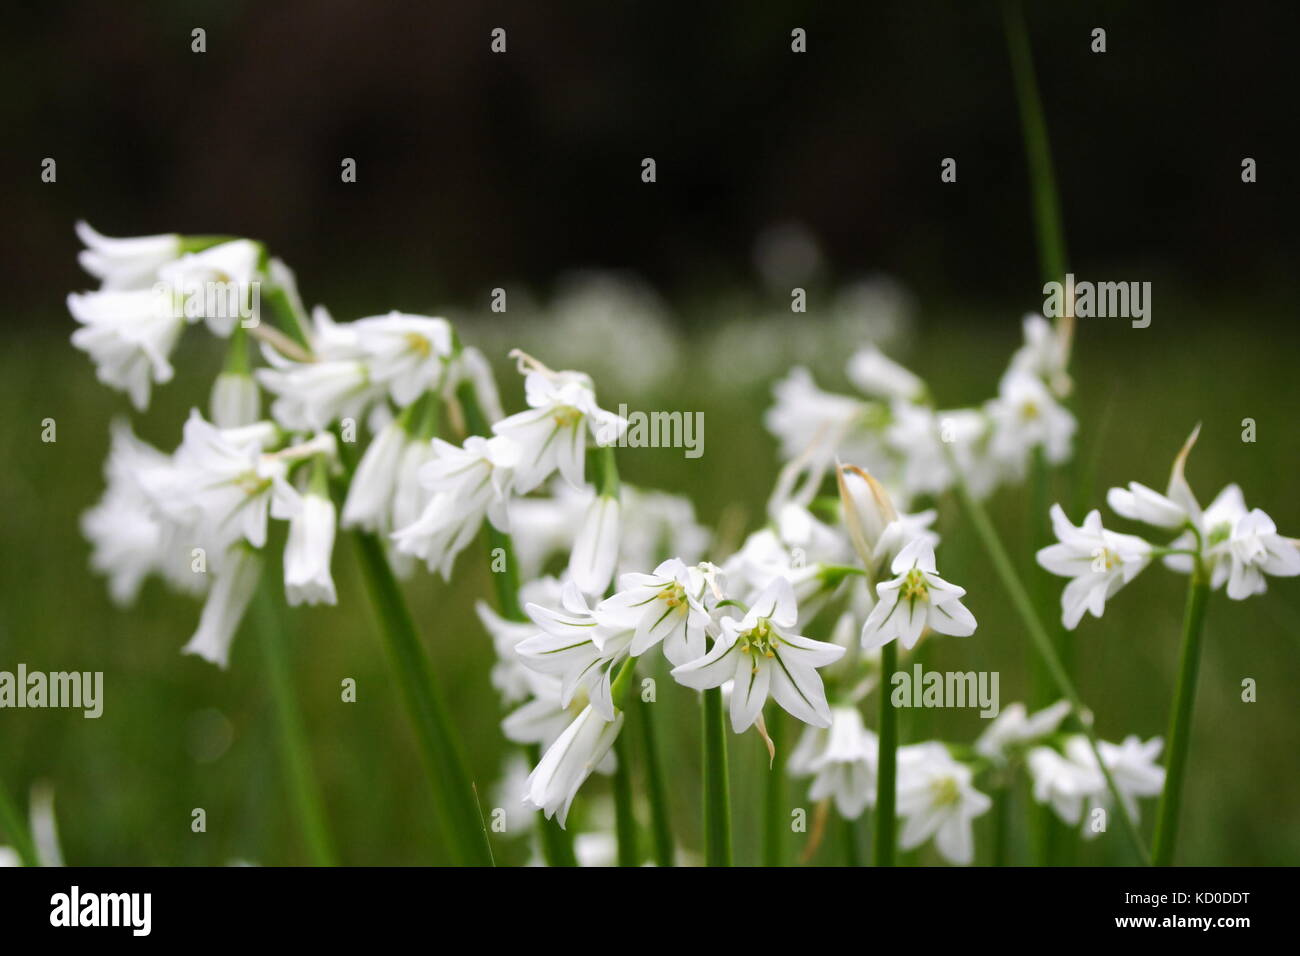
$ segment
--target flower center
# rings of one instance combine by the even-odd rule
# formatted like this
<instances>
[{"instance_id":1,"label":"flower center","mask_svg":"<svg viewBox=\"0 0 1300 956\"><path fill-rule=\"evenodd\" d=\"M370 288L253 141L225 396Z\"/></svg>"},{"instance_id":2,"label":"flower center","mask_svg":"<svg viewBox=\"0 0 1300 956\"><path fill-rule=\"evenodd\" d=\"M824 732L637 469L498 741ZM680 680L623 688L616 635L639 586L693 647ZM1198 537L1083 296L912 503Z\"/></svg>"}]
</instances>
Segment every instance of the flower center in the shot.
<instances>
[{"instance_id":1,"label":"flower center","mask_svg":"<svg viewBox=\"0 0 1300 956\"><path fill-rule=\"evenodd\" d=\"M770 658L775 656L775 646L779 637L771 625L769 619L763 618L750 630L743 632L739 635L742 653L748 654L752 651L764 657Z\"/></svg>"},{"instance_id":2,"label":"flower center","mask_svg":"<svg viewBox=\"0 0 1300 956\"><path fill-rule=\"evenodd\" d=\"M432 352L432 344L427 337L415 332L406 332L405 339L410 349L422 357L428 357Z\"/></svg>"},{"instance_id":3,"label":"flower center","mask_svg":"<svg viewBox=\"0 0 1300 956\"><path fill-rule=\"evenodd\" d=\"M928 586L925 573L919 569L913 568L908 573L902 585L901 592L902 599L912 601L918 600L928 601Z\"/></svg>"},{"instance_id":4,"label":"flower center","mask_svg":"<svg viewBox=\"0 0 1300 956\"><path fill-rule=\"evenodd\" d=\"M931 782L933 806L939 807L952 805L958 803L960 799L960 790L956 780L951 777L945 777Z\"/></svg>"},{"instance_id":5,"label":"flower center","mask_svg":"<svg viewBox=\"0 0 1300 956\"><path fill-rule=\"evenodd\" d=\"M684 587L679 583L675 581L661 588L659 597L671 609L675 609L686 604L687 599Z\"/></svg>"},{"instance_id":6,"label":"flower center","mask_svg":"<svg viewBox=\"0 0 1300 956\"><path fill-rule=\"evenodd\" d=\"M582 412L578 409L571 406L558 406L552 413L552 417L558 427L565 428L576 425L580 420L582 416Z\"/></svg>"}]
</instances>

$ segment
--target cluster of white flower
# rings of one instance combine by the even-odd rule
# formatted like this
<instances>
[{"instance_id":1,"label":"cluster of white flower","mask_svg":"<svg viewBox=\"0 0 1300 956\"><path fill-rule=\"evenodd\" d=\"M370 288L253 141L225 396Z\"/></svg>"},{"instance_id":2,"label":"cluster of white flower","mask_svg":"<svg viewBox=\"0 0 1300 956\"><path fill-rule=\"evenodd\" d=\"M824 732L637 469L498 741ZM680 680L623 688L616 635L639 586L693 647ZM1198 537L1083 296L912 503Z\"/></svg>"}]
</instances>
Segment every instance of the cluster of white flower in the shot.
<instances>
[{"instance_id":1,"label":"cluster of white flower","mask_svg":"<svg viewBox=\"0 0 1300 956\"><path fill-rule=\"evenodd\" d=\"M999 384L997 396L979 407L939 410L931 406L929 389L919 377L871 346L854 353L847 365L847 376L864 397L829 393L819 388L806 368L797 367L773 389L776 402L766 415L767 428L777 437L783 459L798 463L808 476L806 487L816 487L836 457L861 464L879 478L895 501L905 507L918 496L940 494L955 484L957 467L975 495L984 497L1001 483L1022 480L1032 455L1042 454L1049 465L1069 460L1077 421L1061 401L1070 392L1066 341L1044 317L1030 314L1023 321L1025 343L1016 351Z\"/></svg>"},{"instance_id":2,"label":"cluster of white flower","mask_svg":"<svg viewBox=\"0 0 1300 956\"><path fill-rule=\"evenodd\" d=\"M1121 517L1178 535L1168 546L1157 546L1140 537L1103 528L1099 511L1091 510L1079 527L1071 524L1058 503L1051 508L1052 523L1058 542L1039 550L1037 562L1049 572L1072 579L1062 593L1062 618L1066 629L1075 629L1086 612L1100 618L1107 600L1137 576L1155 558L1159 557L1167 567L1183 574L1202 573L1212 590L1226 586L1228 597L1238 601L1267 590L1265 575L1290 576L1300 575L1300 541L1280 536L1272 519L1260 509L1247 509L1241 489L1234 483L1225 487L1208 507L1201 509L1184 473L1186 461L1200 429L1194 431L1175 460L1166 493L1162 494L1137 482L1108 491L1107 503Z\"/></svg>"}]
</instances>

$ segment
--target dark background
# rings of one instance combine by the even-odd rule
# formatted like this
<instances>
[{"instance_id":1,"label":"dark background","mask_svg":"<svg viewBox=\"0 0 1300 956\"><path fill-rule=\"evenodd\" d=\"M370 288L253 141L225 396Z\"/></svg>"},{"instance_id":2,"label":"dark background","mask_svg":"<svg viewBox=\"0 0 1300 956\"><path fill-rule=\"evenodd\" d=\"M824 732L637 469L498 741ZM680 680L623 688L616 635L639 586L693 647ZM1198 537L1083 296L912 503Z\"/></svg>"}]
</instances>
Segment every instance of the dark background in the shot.
<instances>
[{"instance_id":1,"label":"dark background","mask_svg":"<svg viewBox=\"0 0 1300 956\"><path fill-rule=\"evenodd\" d=\"M88 285L75 268L72 223L82 216L111 236L173 231L262 237L331 301L484 307L490 287L520 279L544 291L562 270L575 265L637 269L672 298L752 282L754 238L775 222L802 222L822 243L831 279L879 270L896 276L925 300L1028 305L1038 283L1025 164L998 2L794 3L425 3L292 0L285 2L104 3L85 0L9 10L0 50L4 137L0 259L11 267L8 318L48 304L55 291ZM1296 125L1294 3L1030 2L1027 14L1063 201L1071 264L1079 276L1150 280L1191 300L1228 295L1288 304L1297 252L1295 171L1288 157ZM488 33L498 25L508 30L508 53L491 54ZM958 184L940 184L939 162L958 159ZM1108 53L1088 51L1094 26L1108 29ZM1240 182L1243 156L1258 160L1259 183ZM358 160L358 183L340 183L340 160ZM39 182L45 156L58 160L57 185ZM808 53L790 52L790 29L808 31ZM658 183L640 182L640 160L657 159ZM191 53L191 28L207 30L207 53Z\"/></svg>"}]
</instances>

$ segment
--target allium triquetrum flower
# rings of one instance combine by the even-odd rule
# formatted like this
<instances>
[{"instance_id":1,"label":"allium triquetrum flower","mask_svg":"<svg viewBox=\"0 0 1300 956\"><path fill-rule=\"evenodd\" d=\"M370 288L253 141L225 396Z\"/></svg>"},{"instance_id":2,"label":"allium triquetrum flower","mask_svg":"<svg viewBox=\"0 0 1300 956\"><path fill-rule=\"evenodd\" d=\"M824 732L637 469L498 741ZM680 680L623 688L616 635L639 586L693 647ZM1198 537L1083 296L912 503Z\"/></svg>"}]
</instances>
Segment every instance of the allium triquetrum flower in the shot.
<instances>
[{"instance_id":1,"label":"allium triquetrum flower","mask_svg":"<svg viewBox=\"0 0 1300 956\"><path fill-rule=\"evenodd\" d=\"M1151 559L1152 546L1140 537L1108 531L1102 526L1100 514L1096 509L1088 513L1082 525L1077 528L1070 523L1059 503L1051 507L1052 526L1059 542L1040 549L1037 555L1038 563L1051 573L1072 579L1062 593L1062 621L1068 630L1076 628L1086 610L1099 619L1103 613L1106 601L1144 569Z\"/></svg>"},{"instance_id":2,"label":"allium triquetrum flower","mask_svg":"<svg viewBox=\"0 0 1300 956\"><path fill-rule=\"evenodd\" d=\"M976 620L960 600L966 593L963 588L953 585L938 576L933 546L925 539L916 539L901 550L890 566L896 577L876 585L877 602L864 624L861 635L862 646L866 651L880 647L897 638L908 649L913 648L927 627L939 633L955 636L968 636L976 630Z\"/></svg>"}]
</instances>

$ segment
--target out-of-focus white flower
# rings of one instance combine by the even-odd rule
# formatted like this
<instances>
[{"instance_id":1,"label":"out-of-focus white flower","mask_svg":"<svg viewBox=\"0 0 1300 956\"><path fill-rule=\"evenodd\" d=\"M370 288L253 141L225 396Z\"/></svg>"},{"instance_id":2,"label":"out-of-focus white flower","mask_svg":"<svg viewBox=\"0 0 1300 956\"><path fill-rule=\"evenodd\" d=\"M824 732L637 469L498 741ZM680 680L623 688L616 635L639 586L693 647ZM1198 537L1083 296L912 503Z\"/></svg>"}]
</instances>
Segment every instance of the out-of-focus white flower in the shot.
<instances>
[{"instance_id":1,"label":"out-of-focus white flower","mask_svg":"<svg viewBox=\"0 0 1300 956\"><path fill-rule=\"evenodd\" d=\"M371 441L354 472L343 507L342 524L344 528L359 528L372 532L386 532L392 530L391 511L403 454L411 440L405 426L395 419L383 427Z\"/></svg>"},{"instance_id":2,"label":"out-of-focus white flower","mask_svg":"<svg viewBox=\"0 0 1300 956\"><path fill-rule=\"evenodd\" d=\"M539 674L526 667L516 653L517 644L537 634L538 627L530 620L520 621L507 619L499 614L486 602L481 600L476 603L476 612L484 628L492 639L497 659L491 673L492 684L507 703L516 703L534 693L539 680L554 681L556 702L559 698L559 681ZM551 576L528 581L519 590L520 607L534 604L554 610L561 608L562 587L559 581Z\"/></svg>"},{"instance_id":3,"label":"out-of-focus white flower","mask_svg":"<svg viewBox=\"0 0 1300 956\"><path fill-rule=\"evenodd\" d=\"M230 335L237 324L248 318L249 324L257 322L256 308L260 300L260 291L254 287L260 280L259 263L263 252L258 244L246 239L236 239L207 247L201 251L188 253L158 268L159 287L172 297L174 307L192 322L203 319L212 333L224 338Z\"/></svg>"},{"instance_id":4,"label":"out-of-focus white flower","mask_svg":"<svg viewBox=\"0 0 1300 956\"><path fill-rule=\"evenodd\" d=\"M899 484L907 497L944 492L954 484L952 458L956 461L975 497L985 497L996 485L999 472L987 451L989 425L986 417L975 410L967 409L936 411L926 406L897 401L891 407L891 422L884 432L885 440L900 462Z\"/></svg>"},{"instance_id":5,"label":"out-of-focus white flower","mask_svg":"<svg viewBox=\"0 0 1300 956\"><path fill-rule=\"evenodd\" d=\"M592 380L583 373L571 371L554 372L534 362L525 377L526 400L531 409L505 418L493 426L494 433L512 439L520 448L515 474L516 490L522 495L536 488L557 469L573 486L584 484L586 436L588 429L600 445L614 444L627 426L627 420L598 407Z\"/></svg>"},{"instance_id":6,"label":"out-of-focus white flower","mask_svg":"<svg viewBox=\"0 0 1300 956\"><path fill-rule=\"evenodd\" d=\"M490 426L504 417L498 391L490 363L478 348L466 347L450 362L443 394L452 392L463 382L469 383L478 405Z\"/></svg>"},{"instance_id":7,"label":"out-of-focus white flower","mask_svg":"<svg viewBox=\"0 0 1300 956\"><path fill-rule=\"evenodd\" d=\"M1226 560L1221 556L1215 566L1215 576L1222 577L1221 567L1227 565L1227 594L1231 599L1240 600L1267 591L1264 573L1275 576L1295 576L1300 574L1300 551L1295 540L1284 538L1276 533L1276 526L1270 517L1257 507L1236 520L1226 541Z\"/></svg>"},{"instance_id":8,"label":"out-of-focus white flower","mask_svg":"<svg viewBox=\"0 0 1300 956\"><path fill-rule=\"evenodd\" d=\"M1012 369L1000 380L998 397L987 404L987 413L993 424L989 447L990 455L1017 479L1023 477L1032 449L1041 448L1048 463L1059 464L1069 460L1073 436L1077 426L1074 416L1059 403L1039 378L1028 373Z\"/></svg>"},{"instance_id":9,"label":"out-of-focus white flower","mask_svg":"<svg viewBox=\"0 0 1300 956\"><path fill-rule=\"evenodd\" d=\"M627 659L634 632L632 627L612 626L602 622L590 610L577 585L570 581L563 587L561 608L555 609L529 603L524 610L542 632L516 645L516 652L525 665L541 673L561 678L561 704L567 707L579 691L587 693L593 707L607 720L613 720L616 709L610 692L613 669Z\"/></svg>"},{"instance_id":10,"label":"out-of-focus white flower","mask_svg":"<svg viewBox=\"0 0 1300 956\"><path fill-rule=\"evenodd\" d=\"M284 581L287 600L290 607L302 604L337 604L334 582L329 571L335 535L336 513L334 504L320 487L309 491L303 496L301 508L290 520L284 556Z\"/></svg>"},{"instance_id":11,"label":"out-of-focus white flower","mask_svg":"<svg viewBox=\"0 0 1300 956\"><path fill-rule=\"evenodd\" d=\"M923 539L917 539L902 549L892 562L890 571L897 576L876 586L877 602L863 626L861 638L863 648L868 650L880 647L897 638L908 649L913 648L927 627L939 633L955 636L968 636L976 630L976 620L960 600L966 593L963 588L953 585L938 576L933 547Z\"/></svg>"},{"instance_id":12,"label":"out-of-focus white flower","mask_svg":"<svg viewBox=\"0 0 1300 956\"><path fill-rule=\"evenodd\" d=\"M825 467L838 455L874 470L884 461L881 441L868 428L873 410L879 411L878 406L858 398L830 393L819 388L806 368L796 367L773 386L774 404L764 413L764 425L778 439L780 457L787 462L807 456L812 467Z\"/></svg>"},{"instance_id":13,"label":"out-of-focus white flower","mask_svg":"<svg viewBox=\"0 0 1300 956\"><path fill-rule=\"evenodd\" d=\"M1060 819L1070 826L1078 826L1086 805L1106 789L1106 783L1095 762L1076 763L1050 747L1042 746L1030 750L1027 759L1027 766L1033 783L1032 787L1033 797L1038 803L1050 805ZM1084 828L1085 837L1091 836L1091 828Z\"/></svg>"},{"instance_id":14,"label":"out-of-focus white flower","mask_svg":"<svg viewBox=\"0 0 1300 956\"><path fill-rule=\"evenodd\" d=\"M274 367L257 369L256 375L259 382L276 397L270 411L276 421L289 430L322 430L341 418L361 419L367 408L377 401L382 393L372 382L365 364L357 359L324 360L313 362L293 362L268 349L264 349L264 354Z\"/></svg>"},{"instance_id":15,"label":"out-of-focus white flower","mask_svg":"<svg viewBox=\"0 0 1300 956\"><path fill-rule=\"evenodd\" d=\"M613 576L618 559L620 539L620 502L616 495L598 494L591 502L582 521L570 555L569 572L571 578L585 594L596 596L604 593Z\"/></svg>"},{"instance_id":16,"label":"out-of-focus white flower","mask_svg":"<svg viewBox=\"0 0 1300 956\"><path fill-rule=\"evenodd\" d=\"M103 290L139 289L152 285L160 267L181 255L182 241L178 234L163 234L129 238L110 238L99 233L83 220L76 223L76 233L87 248L78 253L78 261L87 272L101 281Z\"/></svg>"},{"instance_id":17,"label":"out-of-focus white flower","mask_svg":"<svg viewBox=\"0 0 1300 956\"><path fill-rule=\"evenodd\" d=\"M973 770L953 758L942 744L931 742L902 748L898 752L898 779L897 812L906 819L898 841L904 850L913 849L932 837L940 854L952 864L968 865L974 858L973 819L988 811L993 800L972 786Z\"/></svg>"},{"instance_id":18,"label":"out-of-focus white flower","mask_svg":"<svg viewBox=\"0 0 1300 956\"><path fill-rule=\"evenodd\" d=\"M709 530L697 523L694 507L690 499L684 496L634 487L623 483L621 487L622 524L619 554L619 569L627 571L655 566L669 556L676 556L689 565L702 559L710 541Z\"/></svg>"},{"instance_id":19,"label":"out-of-focus white flower","mask_svg":"<svg viewBox=\"0 0 1300 956\"><path fill-rule=\"evenodd\" d=\"M886 527L898 517L888 493L869 472L855 466L840 464L836 470L843 522L856 552L866 568L871 572L879 562L876 549Z\"/></svg>"},{"instance_id":20,"label":"out-of-focus white flower","mask_svg":"<svg viewBox=\"0 0 1300 956\"><path fill-rule=\"evenodd\" d=\"M1086 610L1099 619L1103 613L1106 601L1144 569L1151 559L1152 546L1141 538L1104 529L1098 510L1090 511L1078 529L1070 523L1059 504L1053 504L1051 511L1052 525L1059 542L1040 549L1037 555L1038 563L1051 573L1072 579L1062 593L1062 621L1067 630L1075 630Z\"/></svg>"},{"instance_id":21,"label":"out-of-focus white flower","mask_svg":"<svg viewBox=\"0 0 1300 956\"><path fill-rule=\"evenodd\" d=\"M242 543L236 543L229 551L218 570L205 602L197 630L182 650L183 653L196 655L224 669L228 663L230 647L241 620L257 588L262 568L262 560L258 552Z\"/></svg>"},{"instance_id":22,"label":"out-of-focus white flower","mask_svg":"<svg viewBox=\"0 0 1300 956\"><path fill-rule=\"evenodd\" d=\"M445 579L449 578L456 556L475 538L485 516L498 531L509 531L508 505L519 449L508 438L472 436L460 447L433 438L434 457L420 468L420 482L432 495L416 522L395 531L392 536L399 552L422 558L431 570L438 570Z\"/></svg>"},{"instance_id":23,"label":"out-of-focus white flower","mask_svg":"<svg viewBox=\"0 0 1300 956\"><path fill-rule=\"evenodd\" d=\"M977 753L992 760L1005 763L1011 753L1055 732L1070 711L1069 701L1062 700L1029 716L1024 703L1014 702L1006 706L977 739L974 746Z\"/></svg>"},{"instance_id":24,"label":"out-of-focus white flower","mask_svg":"<svg viewBox=\"0 0 1300 956\"><path fill-rule=\"evenodd\" d=\"M1107 502L1113 511L1123 517L1157 527L1175 529L1184 526L1190 519L1186 509L1165 495L1137 482L1129 482L1127 489L1114 487L1107 492Z\"/></svg>"},{"instance_id":25,"label":"out-of-focus white flower","mask_svg":"<svg viewBox=\"0 0 1300 956\"><path fill-rule=\"evenodd\" d=\"M619 578L619 592L597 605L596 618L615 630L632 629L634 633L629 650L631 655L639 657L662 641L665 655L672 665L684 664L704 656L706 651L705 633L712 619L702 603L707 582L702 572L675 558L661 563L652 574L628 573Z\"/></svg>"},{"instance_id":26,"label":"out-of-focus white flower","mask_svg":"<svg viewBox=\"0 0 1300 956\"><path fill-rule=\"evenodd\" d=\"M213 384L210 401L210 413L213 424L222 429L237 428L253 424L260 419L260 393L256 383L248 373L227 371L219 374Z\"/></svg>"},{"instance_id":27,"label":"out-of-focus white flower","mask_svg":"<svg viewBox=\"0 0 1300 956\"><path fill-rule=\"evenodd\" d=\"M927 391L924 382L912 372L888 357L873 345L857 351L849 360L847 374L851 382L866 395L887 399L897 399L912 402L920 401Z\"/></svg>"},{"instance_id":28,"label":"out-of-focus white flower","mask_svg":"<svg viewBox=\"0 0 1300 956\"><path fill-rule=\"evenodd\" d=\"M731 724L735 733L742 733L756 721L769 696L796 718L817 726L830 726L831 715L818 669L834 662L844 655L845 648L793 634L799 613L790 581L778 577L754 602L741 621L725 617L711 650L702 658L674 668L671 675L684 685L701 691L735 680L730 699Z\"/></svg>"},{"instance_id":29,"label":"out-of-focus white flower","mask_svg":"<svg viewBox=\"0 0 1300 956\"><path fill-rule=\"evenodd\" d=\"M592 706L587 706L549 748L529 777L525 805L543 811L548 818L557 817L561 826L565 826L569 809L577 792L596 767L608 754L622 727L624 715L619 711L612 720L605 720Z\"/></svg>"},{"instance_id":30,"label":"out-of-focus white flower","mask_svg":"<svg viewBox=\"0 0 1300 956\"><path fill-rule=\"evenodd\" d=\"M1039 378L1059 397L1065 397L1071 392L1072 385L1068 372L1068 348L1065 339L1059 335L1054 325L1038 314L1030 313L1023 318L1024 343L1013 355L1010 365L1011 370L1027 372Z\"/></svg>"},{"instance_id":31,"label":"out-of-focus white flower","mask_svg":"<svg viewBox=\"0 0 1300 956\"><path fill-rule=\"evenodd\" d=\"M1078 824L1088 806L1107 808L1111 802L1111 794L1086 737L1075 734L1064 741L1063 754L1048 747L1033 748L1026 761L1033 781L1033 794L1036 801L1049 804L1063 821L1073 826ZM1099 740L1097 749L1118 790L1130 816L1136 821L1139 817L1138 797L1158 796L1164 788L1165 770L1156 763L1164 743L1159 736L1145 742L1131 735L1118 745ZM1100 831L1090 827L1083 827L1084 838L1092 838Z\"/></svg>"},{"instance_id":32,"label":"out-of-focus white flower","mask_svg":"<svg viewBox=\"0 0 1300 956\"><path fill-rule=\"evenodd\" d=\"M72 335L72 345L90 355L96 366L97 377L104 384L127 393L136 409L142 411L147 408L152 384L169 382L174 373L169 358L184 327L184 318L175 315L168 296L152 289L122 291L118 290L68 295L68 310L81 325Z\"/></svg>"},{"instance_id":33,"label":"out-of-focus white flower","mask_svg":"<svg viewBox=\"0 0 1300 956\"><path fill-rule=\"evenodd\" d=\"M400 407L409 405L426 392L440 389L452 349L452 329L446 319L393 312L387 315L364 318L349 324L349 329L355 337L357 347L366 357L366 369L369 380L387 388L394 403Z\"/></svg>"},{"instance_id":34,"label":"out-of-focus white flower","mask_svg":"<svg viewBox=\"0 0 1300 956\"><path fill-rule=\"evenodd\" d=\"M846 819L857 819L866 807L875 805L878 744L875 734L865 728L861 714L855 706L836 706L831 709L831 724L829 729L808 727L787 765L792 774L814 776L808 797L815 801L833 798L840 815Z\"/></svg>"}]
</instances>

